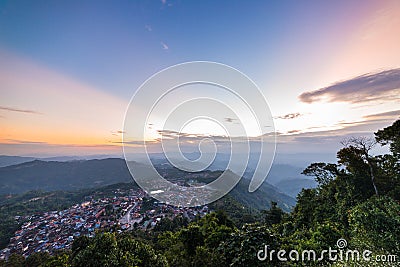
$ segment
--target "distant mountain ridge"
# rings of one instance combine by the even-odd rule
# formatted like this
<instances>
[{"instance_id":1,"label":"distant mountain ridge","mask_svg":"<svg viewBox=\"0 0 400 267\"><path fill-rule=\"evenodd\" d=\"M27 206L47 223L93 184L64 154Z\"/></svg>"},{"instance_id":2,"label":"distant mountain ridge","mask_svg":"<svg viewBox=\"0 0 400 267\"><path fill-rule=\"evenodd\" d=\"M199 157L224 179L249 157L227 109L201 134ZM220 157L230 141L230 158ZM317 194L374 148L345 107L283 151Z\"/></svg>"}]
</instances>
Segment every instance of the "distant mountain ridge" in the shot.
<instances>
[{"instance_id":1,"label":"distant mountain ridge","mask_svg":"<svg viewBox=\"0 0 400 267\"><path fill-rule=\"evenodd\" d=\"M0 155L0 167L4 167L8 166L15 165L35 160L46 161L63 161L61 162L68 161L82 160L99 159L114 158L113 156L107 155L101 155L79 156L63 156L43 157L21 156L16 156ZM118 158L120 157L115 157Z\"/></svg>"},{"instance_id":2,"label":"distant mountain ridge","mask_svg":"<svg viewBox=\"0 0 400 267\"><path fill-rule=\"evenodd\" d=\"M300 191L304 188L315 188L317 185L316 181L312 178L301 174L302 170L306 167L302 168L287 164L273 164L266 180L270 184L271 184L286 194L294 198L297 196Z\"/></svg>"},{"instance_id":3,"label":"distant mountain ridge","mask_svg":"<svg viewBox=\"0 0 400 267\"><path fill-rule=\"evenodd\" d=\"M277 154L280 159L273 164L266 180L270 184L274 186L276 190L280 191L296 199L297 194L304 188L312 188L316 187L316 183L312 178L301 175L301 171L307 166L291 165L293 164L282 163L284 155L288 157L287 161L292 162L294 155L286 154L285 155ZM112 156L108 155L73 156L63 156L40 158L0 155L0 167L15 165L35 160L46 161L58 161L63 162L113 158ZM223 154L218 154L212 165L206 169L213 170L221 170L226 168L229 157ZM153 163L158 166L169 165L168 161L163 153L153 153L149 155ZM247 178L251 178L254 170L256 166L254 160L249 162L249 165L244 175ZM138 162L144 162L143 157L146 155L136 155L134 160ZM198 152L185 155L191 158L195 158L199 156ZM115 157L115 158L122 159L122 157ZM123 181L118 181L116 182L125 182ZM72 187L70 190L74 190Z\"/></svg>"},{"instance_id":4,"label":"distant mountain ridge","mask_svg":"<svg viewBox=\"0 0 400 267\"><path fill-rule=\"evenodd\" d=\"M119 183L133 182L131 176L124 160L117 158L109 158L107 159L84 160L66 161L68 162L47 161L36 160L19 164L0 168L0 194L12 194L23 193L32 190L55 191L55 190L70 191L88 188L94 188ZM249 179L243 178L231 192L231 195L241 202L249 206L259 209L267 209L272 201L278 202L283 209L288 210L295 204L295 200L291 197L286 195L268 183L264 183L254 194L247 191L248 187Z\"/></svg>"},{"instance_id":5,"label":"distant mountain ridge","mask_svg":"<svg viewBox=\"0 0 400 267\"><path fill-rule=\"evenodd\" d=\"M14 156L0 155L0 167L2 167L14 165L35 160L35 158L33 157L28 157Z\"/></svg>"},{"instance_id":6,"label":"distant mountain ridge","mask_svg":"<svg viewBox=\"0 0 400 267\"><path fill-rule=\"evenodd\" d=\"M304 188L313 188L317 186L317 184L314 179L301 174L302 171L308 166L309 162L304 155L305 154L299 154L299 158L297 161L293 161L294 155L287 154L288 162L296 162L296 164L282 163L285 154L278 154L280 159L278 162L273 163L266 179L267 183L274 186L276 190L280 191L287 195L291 196L292 198L296 198L297 194ZM228 154L217 153L217 154L213 162L207 169L212 171L221 170L227 168L230 158ZM252 153L248 160L245 172L243 175L246 178L251 179L257 166L259 159L257 153ZM154 165L171 165L163 153L152 153L150 157ZM186 157L192 160L196 159L201 155L198 153L185 154ZM319 154L311 154L318 158ZM192 167L197 167L192 163ZM321 157L325 156L321 153ZM140 158L137 159L140 163ZM304 162L301 164L298 162Z\"/></svg>"},{"instance_id":7,"label":"distant mountain ridge","mask_svg":"<svg viewBox=\"0 0 400 267\"><path fill-rule=\"evenodd\" d=\"M82 160L62 162L54 161L44 161L36 160L15 165L0 168L0 194L17 193L22 193L31 190L42 190L46 191L63 190L64 191L103 186L116 183L132 181L131 177L124 160L115 158L96 160Z\"/></svg>"}]
</instances>

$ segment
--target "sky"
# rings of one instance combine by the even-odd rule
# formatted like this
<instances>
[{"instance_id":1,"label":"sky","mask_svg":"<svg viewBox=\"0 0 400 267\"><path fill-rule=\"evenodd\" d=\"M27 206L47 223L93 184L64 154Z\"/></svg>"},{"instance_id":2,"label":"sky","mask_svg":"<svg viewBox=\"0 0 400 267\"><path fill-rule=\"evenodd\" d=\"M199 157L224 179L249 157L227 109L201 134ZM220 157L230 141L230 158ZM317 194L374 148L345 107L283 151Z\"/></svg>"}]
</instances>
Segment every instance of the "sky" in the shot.
<instances>
[{"instance_id":1,"label":"sky","mask_svg":"<svg viewBox=\"0 0 400 267\"><path fill-rule=\"evenodd\" d=\"M277 138L277 151L284 153L334 153L341 146L340 141L349 136L368 135L393 123L400 115L400 2L395 0L379 1L177 1L170 0L156 1L8 1L0 0L0 154L11 155L40 156L107 154L120 155L125 112L133 95L148 78L167 67L190 61L210 61L228 65L247 75L258 87L268 102ZM208 121L201 120L183 129L193 135L184 140L189 149L192 141L203 134L224 138L222 128ZM189 98L199 92L217 97L223 102L230 102L229 97L212 89L191 88L185 93ZM157 135L146 137L157 143ZM166 129L154 129L159 133ZM228 117L224 122L233 122Z\"/></svg>"}]
</instances>

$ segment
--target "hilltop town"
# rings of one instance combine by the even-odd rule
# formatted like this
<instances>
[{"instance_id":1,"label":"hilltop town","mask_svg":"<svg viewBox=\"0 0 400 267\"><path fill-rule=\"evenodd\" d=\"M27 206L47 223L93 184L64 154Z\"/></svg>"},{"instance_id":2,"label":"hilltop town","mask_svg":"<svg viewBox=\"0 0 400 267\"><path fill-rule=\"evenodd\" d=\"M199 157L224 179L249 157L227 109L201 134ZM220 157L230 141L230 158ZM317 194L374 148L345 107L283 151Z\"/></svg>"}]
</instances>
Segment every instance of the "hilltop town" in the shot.
<instances>
[{"instance_id":1,"label":"hilltop town","mask_svg":"<svg viewBox=\"0 0 400 267\"><path fill-rule=\"evenodd\" d=\"M187 208L175 207L158 202L151 198L143 191L139 189L132 189L126 190L116 189L114 197L92 198L90 195L86 201L74 205L67 209L43 212L25 216L16 216L14 219L23 225L15 232L7 247L0 252L0 259L6 259L13 253L17 253L27 257L33 253L38 252L47 252L53 255L57 250L66 249L70 249L74 239L82 235L92 237L98 232L110 231L121 232L135 229L150 230L156 226L164 218L172 219L179 215L185 218L189 221L193 220L197 215L201 217L209 212L207 206L192 208ZM29 201L38 201L36 197Z\"/></svg>"}]
</instances>

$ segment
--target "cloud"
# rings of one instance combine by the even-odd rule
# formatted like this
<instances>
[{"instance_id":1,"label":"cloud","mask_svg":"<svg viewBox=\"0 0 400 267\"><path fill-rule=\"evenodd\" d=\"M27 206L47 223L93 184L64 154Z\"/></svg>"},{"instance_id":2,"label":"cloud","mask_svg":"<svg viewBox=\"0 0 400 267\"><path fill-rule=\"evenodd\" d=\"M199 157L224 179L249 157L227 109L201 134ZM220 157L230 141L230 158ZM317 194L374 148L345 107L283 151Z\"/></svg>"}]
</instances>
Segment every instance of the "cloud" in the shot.
<instances>
[{"instance_id":1,"label":"cloud","mask_svg":"<svg viewBox=\"0 0 400 267\"><path fill-rule=\"evenodd\" d=\"M400 110L393 110L395 111L384 112L382 113L372 114L364 116L365 119L388 119L392 118L394 119L400 117Z\"/></svg>"},{"instance_id":2,"label":"cloud","mask_svg":"<svg viewBox=\"0 0 400 267\"><path fill-rule=\"evenodd\" d=\"M152 31L152 27L149 25L145 25L145 29L150 32Z\"/></svg>"},{"instance_id":3,"label":"cloud","mask_svg":"<svg viewBox=\"0 0 400 267\"><path fill-rule=\"evenodd\" d=\"M248 137L244 136L233 136L205 135L184 133L172 130L160 130L156 131L163 137L146 142L146 149L153 152L158 152L163 151L163 147L161 146L161 142L168 147L168 145L173 145L178 143L180 148L184 151L197 151L200 141L206 138L212 140L217 146L218 153L230 153L231 144L244 145L248 142L252 149L258 150L262 139L265 144L269 144L276 138L278 151L288 153L331 153L333 156L337 150L341 148L341 141L354 136L373 136L373 133L380 129L392 124L394 120L391 116L396 114L400 111L389 111L389 112L367 115L362 120L349 122L343 121L336 124L334 129L327 130L326 127L310 127L317 131L306 131L298 129L294 129L283 132L278 131L266 133L261 136ZM137 146L143 146L143 141L137 140L124 140L124 145ZM123 142L110 142L116 144L120 144Z\"/></svg>"},{"instance_id":4,"label":"cloud","mask_svg":"<svg viewBox=\"0 0 400 267\"><path fill-rule=\"evenodd\" d=\"M231 123L235 121L236 119L228 117L224 118L226 122L227 122Z\"/></svg>"},{"instance_id":5,"label":"cloud","mask_svg":"<svg viewBox=\"0 0 400 267\"><path fill-rule=\"evenodd\" d=\"M375 131L378 129L383 128L391 124L400 117L400 110L390 111L386 112L367 115L363 116L362 120L346 122L347 121L341 121L336 124L339 128L339 129L334 130L323 131L313 132L317 134L320 133L324 133L328 132L336 136L338 132L349 134L347 133L370 133ZM332 131L337 133L332 133ZM307 128L310 129L312 128Z\"/></svg>"},{"instance_id":6,"label":"cloud","mask_svg":"<svg viewBox=\"0 0 400 267\"><path fill-rule=\"evenodd\" d=\"M297 134L291 135L287 135L288 138L295 140L301 140L301 138L313 139L314 138L322 140L331 140L343 139L344 136L356 136L372 134L376 131L385 127L392 124L395 121L386 117L381 117L375 119L359 121L349 122L341 122L336 125L340 128L337 129L308 132L300 132Z\"/></svg>"},{"instance_id":7,"label":"cloud","mask_svg":"<svg viewBox=\"0 0 400 267\"><path fill-rule=\"evenodd\" d=\"M297 112L298 113L291 113L280 116L274 117L276 119L294 119L299 117L303 115L304 114L301 114Z\"/></svg>"},{"instance_id":8,"label":"cloud","mask_svg":"<svg viewBox=\"0 0 400 267\"><path fill-rule=\"evenodd\" d=\"M161 42L162 47L164 50L168 50L169 49L168 45L163 42Z\"/></svg>"},{"instance_id":9,"label":"cloud","mask_svg":"<svg viewBox=\"0 0 400 267\"><path fill-rule=\"evenodd\" d=\"M49 144L49 143L41 141L32 141L26 140L10 139L5 139L6 142L14 144Z\"/></svg>"},{"instance_id":10,"label":"cloud","mask_svg":"<svg viewBox=\"0 0 400 267\"><path fill-rule=\"evenodd\" d=\"M157 142L152 140L148 141L132 140L130 141L109 141L110 143L115 144L133 145L137 145L152 144Z\"/></svg>"},{"instance_id":11,"label":"cloud","mask_svg":"<svg viewBox=\"0 0 400 267\"><path fill-rule=\"evenodd\" d=\"M117 131L111 131L111 134L114 136L118 136L124 133L125 133L125 131L119 130Z\"/></svg>"},{"instance_id":12,"label":"cloud","mask_svg":"<svg viewBox=\"0 0 400 267\"><path fill-rule=\"evenodd\" d=\"M165 5L167 1L165 0L161 0L161 2L164 6Z\"/></svg>"},{"instance_id":13,"label":"cloud","mask_svg":"<svg viewBox=\"0 0 400 267\"><path fill-rule=\"evenodd\" d=\"M10 111L15 112L25 113L36 114L42 114L42 113L32 110L28 110L16 108L1 106L0 105L0 110Z\"/></svg>"},{"instance_id":14,"label":"cloud","mask_svg":"<svg viewBox=\"0 0 400 267\"><path fill-rule=\"evenodd\" d=\"M381 101L391 101L400 99L400 68L374 73L369 73L347 80L339 82L327 87L312 91L305 92L298 96L302 102L311 103L323 100L330 102L339 102L362 103L380 100Z\"/></svg>"},{"instance_id":15,"label":"cloud","mask_svg":"<svg viewBox=\"0 0 400 267\"><path fill-rule=\"evenodd\" d=\"M176 131L172 130L157 130L157 133L161 135L163 139L164 138L168 139L181 138L182 141L182 138L204 138L205 136L206 135L196 134L192 134L181 132Z\"/></svg>"}]
</instances>

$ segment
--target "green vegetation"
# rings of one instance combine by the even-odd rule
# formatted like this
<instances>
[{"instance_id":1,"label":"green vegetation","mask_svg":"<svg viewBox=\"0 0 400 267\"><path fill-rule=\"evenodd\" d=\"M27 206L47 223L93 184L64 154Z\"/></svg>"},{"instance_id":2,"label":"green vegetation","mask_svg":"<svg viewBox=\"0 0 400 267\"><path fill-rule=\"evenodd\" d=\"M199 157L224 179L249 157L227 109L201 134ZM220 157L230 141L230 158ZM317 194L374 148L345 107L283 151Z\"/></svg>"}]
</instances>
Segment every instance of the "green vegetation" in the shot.
<instances>
[{"instance_id":1,"label":"green vegetation","mask_svg":"<svg viewBox=\"0 0 400 267\"><path fill-rule=\"evenodd\" d=\"M119 235L108 233L100 234L91 239L84 237L78 238L74 242L72 251L66 251L54 256L44 255L32 255L26 259L13 254L8 263L2 262L6 266L27 266L29 261L37 264L29 266L199 266L346 266L388 266L383 263L355 261L346 262L330 261L327 256L320 261L279 261L275 253L271 260L259 261L256 254L267 245L276 252L283 249L287 251L296 250L300 253L313 249L319 256L321 251L330 248L337 249L336 243L339 238L347 239L347 245L341 248L362 251L366 249L371 251L373 255L396 255L399 265L400 242L400 120L388 127L375 133L375 140L364 138L353 138L343 142L344 146L337 154L338 163L313 163L302 172L306 175L313 176L318 183L318 187L313 189L304 189L299 193L296 205L291 213L284 213L276 203L271 203L270 209L257 215L259 222L253 222L243 210L236 206L236 213L219 211L209 214L190 223L181 219L171 222L164 221L152 232L134 231L128 234ZM390 153L384 155L374 156L369 153L376 143L390 146ZM216 209L223 209L224 201L213 204ZM225 198L226 203L232 200ZM236 218L236 222L229 217Z\"/></svg>"}]
</instances>

